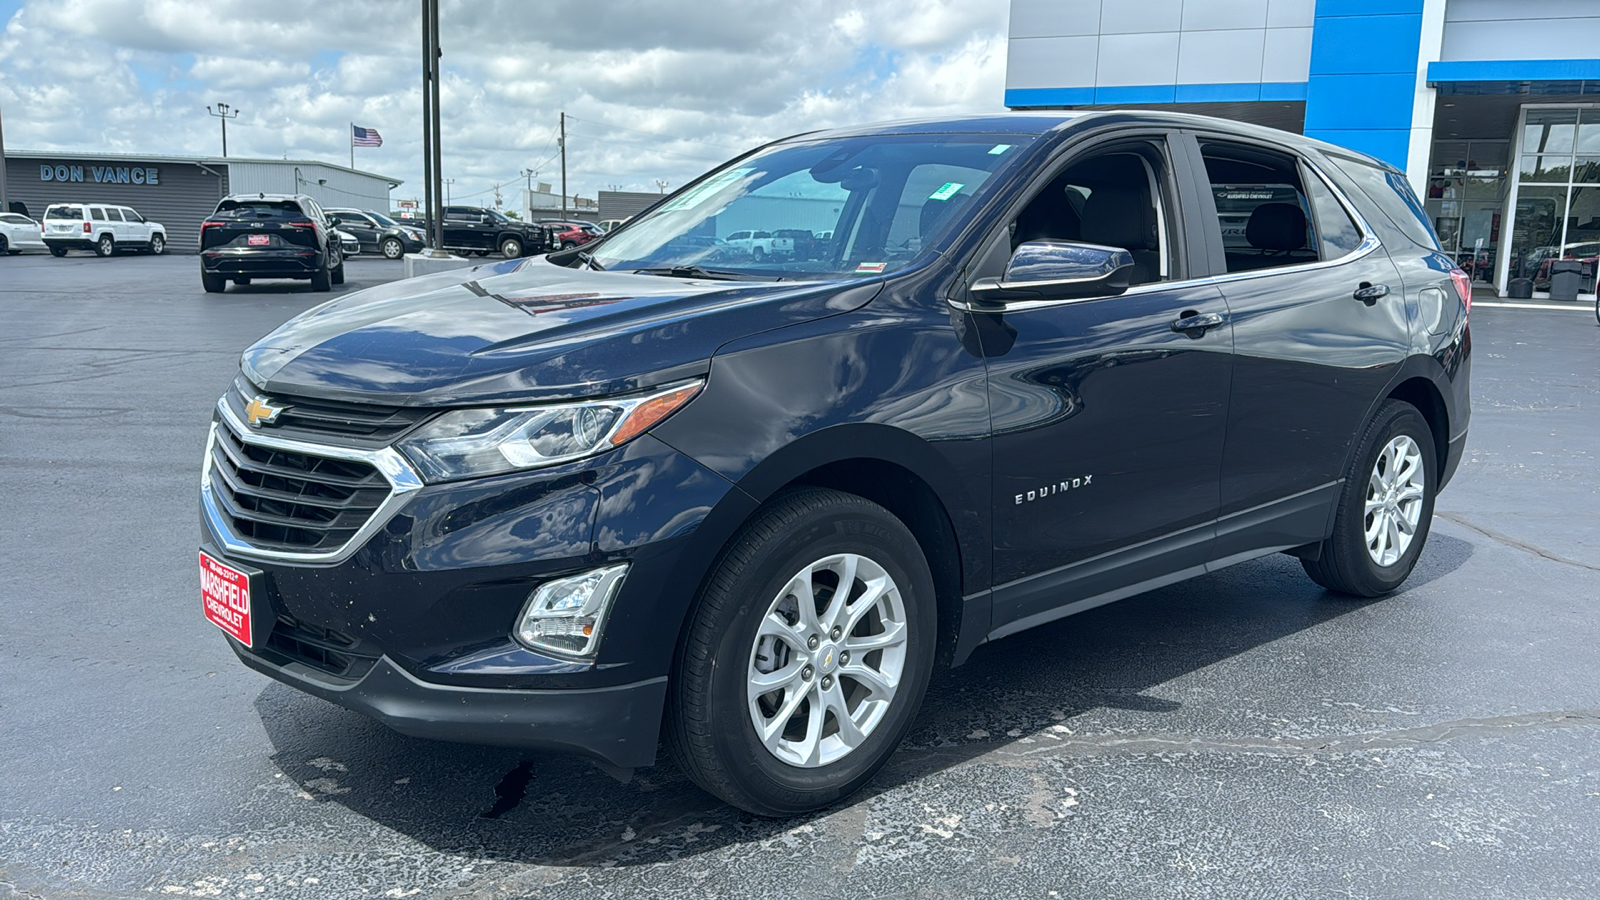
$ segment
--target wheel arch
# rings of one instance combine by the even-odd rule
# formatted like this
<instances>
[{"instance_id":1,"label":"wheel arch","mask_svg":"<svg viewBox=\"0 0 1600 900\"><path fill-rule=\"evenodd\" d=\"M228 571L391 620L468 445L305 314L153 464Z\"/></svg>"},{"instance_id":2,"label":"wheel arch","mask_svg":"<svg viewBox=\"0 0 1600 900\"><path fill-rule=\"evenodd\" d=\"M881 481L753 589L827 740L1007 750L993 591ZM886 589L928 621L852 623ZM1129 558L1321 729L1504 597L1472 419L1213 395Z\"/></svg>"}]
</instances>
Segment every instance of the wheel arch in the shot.
<instances>
[{"instance_id":1,"label":"wheel arch","mask_svg":"<svg viewBox=\"0 0 1600 900\"><path fill-rule=\"evenodd\" d=\"M1416 408L1427 422L1435 444L1435 457L1433 461L1442 477L1446 470L1449 451L1449 414L1446 407L1443 394L1431 380L1421 375L1416 375L1397 384L1387 393L1386 398L1402 401Z\"/></svg>"}]
</instances>

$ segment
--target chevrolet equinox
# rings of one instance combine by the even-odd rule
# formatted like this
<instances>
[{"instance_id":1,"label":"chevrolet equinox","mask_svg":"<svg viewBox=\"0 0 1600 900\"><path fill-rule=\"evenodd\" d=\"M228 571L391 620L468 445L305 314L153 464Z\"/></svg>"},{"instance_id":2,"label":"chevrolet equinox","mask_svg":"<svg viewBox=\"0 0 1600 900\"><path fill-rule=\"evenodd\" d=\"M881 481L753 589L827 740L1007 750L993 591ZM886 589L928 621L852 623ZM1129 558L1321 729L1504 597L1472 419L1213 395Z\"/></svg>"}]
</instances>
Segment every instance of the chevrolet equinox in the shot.
<instances>
[{"instance_id":1,"label":"chevrolet equinox","mask_svg":"<svg viewBox=\"0 0 1600 900\"><path fill-rule=\"evenodd\" d=\"M1443 252L1403 174L1376 159L1283 132L1188 115L1095 111L904 122L798 135L733 159L586 247L395 282L341 297L296 317L248 349L211 425L201 486L203 608L247 666L412 735L586 755L614 774L654 763L659 742L702 788L753 813L788 816L839 801L869 781L907 733L935 667L958 666L981 644L1121 598L1270 553L1292 553L1315 582L1339 594L1374 598L1403 584L1427 541L1435 497L1461 460L1469 416L1469 281ZM738 231L810 232L814 253L752 255L721 239Z\"/></svg>"}]
</instances>

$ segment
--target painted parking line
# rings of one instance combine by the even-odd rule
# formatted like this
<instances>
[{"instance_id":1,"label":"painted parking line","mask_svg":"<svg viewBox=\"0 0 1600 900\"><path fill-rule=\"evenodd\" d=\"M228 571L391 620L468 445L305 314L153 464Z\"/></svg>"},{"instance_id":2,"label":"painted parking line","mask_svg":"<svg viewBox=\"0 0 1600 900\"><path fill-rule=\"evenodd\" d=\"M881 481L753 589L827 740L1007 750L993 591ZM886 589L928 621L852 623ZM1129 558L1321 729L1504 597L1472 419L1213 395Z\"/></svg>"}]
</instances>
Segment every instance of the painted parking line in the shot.
<instances>
[{"instance_id":1,"label":"painted parking line","mask_svg":"<svg viewBox=\"0 0 1600 900\"><path fill-rule=\"evenodd\" d=\"M1576 311L1586 313L1593 312L1589 306L1581 304L1577 305L1569 304L1550 304L1482 301L1474 300L1472 304L1473 308L1482 307L1554 310Z\"/></svg>"}]
</instances>

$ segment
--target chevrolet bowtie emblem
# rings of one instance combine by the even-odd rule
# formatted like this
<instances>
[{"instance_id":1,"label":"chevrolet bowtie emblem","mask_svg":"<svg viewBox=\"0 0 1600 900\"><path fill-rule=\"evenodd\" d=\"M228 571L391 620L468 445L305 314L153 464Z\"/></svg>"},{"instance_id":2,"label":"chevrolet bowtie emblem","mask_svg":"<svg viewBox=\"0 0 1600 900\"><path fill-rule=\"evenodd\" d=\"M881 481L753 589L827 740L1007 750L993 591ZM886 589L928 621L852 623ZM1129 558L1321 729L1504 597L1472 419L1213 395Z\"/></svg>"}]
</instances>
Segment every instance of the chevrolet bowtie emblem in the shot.
<instances>
[{"instance_id":1,"label":"chevrolet bowtie emblem","mask_svg":"<svg viewBox=\"0 0 1600 900\"><path fill-rule=\"evenodd\" d=\"M285 406L275 406L271 404L263 396L256 396L244 407L249 426L258 428L264 425L272 425L281 413L289 407Z\"/></svg>"}]
</instances>

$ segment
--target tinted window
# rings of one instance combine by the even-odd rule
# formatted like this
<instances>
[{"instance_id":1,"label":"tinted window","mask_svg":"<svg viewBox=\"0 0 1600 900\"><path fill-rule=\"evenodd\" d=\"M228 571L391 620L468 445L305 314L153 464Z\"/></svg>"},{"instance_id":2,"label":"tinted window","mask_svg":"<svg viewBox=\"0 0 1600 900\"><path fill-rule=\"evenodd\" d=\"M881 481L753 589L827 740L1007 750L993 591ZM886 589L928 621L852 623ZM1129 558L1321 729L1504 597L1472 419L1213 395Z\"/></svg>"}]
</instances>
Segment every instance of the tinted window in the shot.
<instances>
[{"instance_id":1,"label":"tinted window","mask_svg":"<svg viewBox=\"0 0 1600 900\"><path fill-rule=\"evenodd\" d=\"M127 221L132 222L142 223L146 221L143 216L131 209L124 209L123 212Z\"/></svg>"},{"instance_id":2,"label":"tinted window","mask_svg":"<svg viewBox=\"0 0 1600 900\"><path fill-rule=\"evenodd\" d=\"M91 208L90 211L92 219L102 221L104 221L106 217L103 209L99 208Z\"/></svg>"},{"instance_id":3,"label":"tinted window","mask_svg":"<svg viewBox=\"0 0 1600 900\"><path fill-rule=\"evenodd\" d=\"M284 217L303 217L304 213L299 204L290 200L241 200L227 199L222 201L214 215L216 218L246 220L251 219L268 219Z\"/></svg>"},{"instance_id":4,"label":"tinted window","mask_svg":"<svg viewBox=\"0 0 1600 900\"><path fill-rule=\"evenodd\" d=\"M1321 255L1324 260L1336 259L1354 251L1360 245L1361 235L1355 223L1327 185L1315 174L1307 174L1306 179L1308 196L1311 202L1316 231L1321 237Z\"/></svg>"},{"instance_id":5,"label":"tinted window","mask_svg":"<svg viewBox=\"0 0 1600 900\"><path fill-rule=\"evenodd\" d=\"M1422 207L1404 176L1398 173L1345 157L1331 157L1341 170L1350 177L1397 228L1418 245L1431 249L1443 249Z\"/></svg>"},{"instance_id":6,"label":"tinted window","mask_svg":"<svg viewBox=\"0 0 1600 900\"><path fill-rule=\"evenodd\" d=\"M84 217L83 208L74 206L58 206L47 209L45 216L46 219L57 219L80 220Z\"/></svg>"},{"instance_id":7,"label":"tinted window","mask_svg":"<svg viewBox=\"0 0 1600 900\"><path fill-rule=\"evenodd\" d=\"M1322 258L1296 160L1287 155L1253 146L1207 143L1201 147L1221 229L1227 271L1231 273L1314 262Z\"/></svg>"},{"instance_id":8,"label":"tinted window","mask_svg":"<svg viewBox=\"0 0 1600 900\"><path fill-rule=\"evenodd\" d=\"M33 223L24 217L13 214L0 214L0 220L10 224L24 225Z\"/></svg>"},{"instance_id":9,"label":"tinted window","mask_svg":"<svg viewBox=\"0 0 1600 900\"><path fill-rule=\"evenodd\" d=\"M106 211L108 220L118 222L124 221L122 214L118 209L112 208Z\"/></svg>"}]
</instances>

